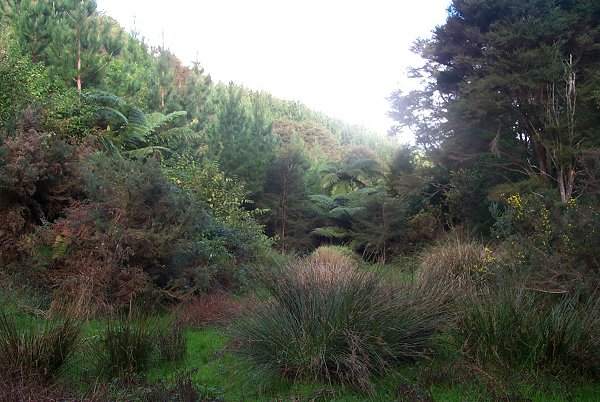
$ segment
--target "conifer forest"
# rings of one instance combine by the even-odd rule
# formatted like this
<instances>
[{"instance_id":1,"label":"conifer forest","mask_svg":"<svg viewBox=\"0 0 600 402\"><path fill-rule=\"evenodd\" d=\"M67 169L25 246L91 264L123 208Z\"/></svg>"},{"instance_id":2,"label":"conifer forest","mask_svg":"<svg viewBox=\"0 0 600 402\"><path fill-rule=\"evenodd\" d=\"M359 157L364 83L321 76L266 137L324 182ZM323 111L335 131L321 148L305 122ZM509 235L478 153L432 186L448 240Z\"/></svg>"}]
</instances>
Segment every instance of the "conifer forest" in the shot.
<instances>
[{"instance_id":1,"label":"conifer forest","mask_svg":"<svg viewBox=\"0 0 600 402\"><path fill-rule=\"evenodd\" d=\"M410 92L389 87L389 115L395 122L386 135L238 83L215 81L199 62L185 63L172 51L124 28L92 0L0 0L0 401L600 401L600 2L593 0L451 0L444 23L431 28L431 36L415 40L411 51L422 58L408 73L421 84ZM408 132L414 139L407 144L399 140Z\"/></svg>"}]
</instances>

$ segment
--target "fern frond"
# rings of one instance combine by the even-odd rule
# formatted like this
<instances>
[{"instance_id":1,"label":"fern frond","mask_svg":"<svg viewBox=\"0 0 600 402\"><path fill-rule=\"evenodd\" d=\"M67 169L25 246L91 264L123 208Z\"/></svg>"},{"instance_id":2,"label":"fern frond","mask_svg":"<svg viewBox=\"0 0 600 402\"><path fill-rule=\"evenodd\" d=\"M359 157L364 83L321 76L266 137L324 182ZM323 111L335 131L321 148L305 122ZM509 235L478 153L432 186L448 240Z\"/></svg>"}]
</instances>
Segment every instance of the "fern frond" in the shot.
<instances>
[{"instance_id":1,"label":"fern frond","mask_svg":"<svg viewBox=\"0 0 600 402\"><path fill-rule=\"evenodd\" d=\"M106 136L103 135L98 137L98 140L100 144L102 150L103 150L107 153L114 156L119 156L121 155L118 148L113 142L111 139Z\"/></svg>"},{"instance_id":2,"label":"fern frond","mask_svg":"<svg viewBox=\"0 0 600 402\"><path fill-rule=\"evenodd\" d=\"M311 233L311 235L324 237L329 238L343 239L349 235L349 232L341 228L337 227L333 227L326 227L318 228L314 229Z\"/></svg>"},{"instance_id":3,"label":"fern frond","mask_svg":"<svg viewBox=\"0 0 600 402\"><path fill-rule=\"evenodd\" d=\"M141 148L135 149L125 152L126 155L132 158L146 158L153 155L157 153L162 156L164 153L171 154L175 152L169 148L161 146L148 146Z\"/></svg>"},{"instance_id":4,"label":"fern frond","mask_svg":"<svg viewBox=\"0 0 600 402\"><path fill-rule=\"evenodd\" d=\"M334 197L340 196L352 192L353 189L350 182L345 181L341 181L337 183L331 188L331 192Z\"/></svg>"},{"instance_id":5,"label":"fern frond","mask_svg":"<svg viewBox=\"0 0 600 402\"><path fill-rule=\"evenodd\" d=\"M321 186L326 189L330 188L340 181L340 178L338 174L334 172L325 175L321 180Z\"/></svg>"},{"instance_id":6,"label":"fern frond","mask_svg":"<svg viewBox=\"0 0 600 402\"><path fill-rule=\"evenodd\" d=\"M101 121L107 122L111 126L117 128L117 129L128 124L128 118L118 110L114 108L103 106L99 106L94 111L97 118Z\"/></svg>"},{"instance_id":7,"label":"fern frond","mask_svg":"<svg viewBox=\"0 0 600 402\"><path fill-rule=\"evenodd\" d=\"M353 218L359 213L367 209L364 207L337 207L328 212L330 218L336 219L345 218Z\"/></svg>"},{"instance_id":8,"label":"fern frond","mask_svg":"<svg viewBox=\"0 0 600 402\"><path fill-rule=\"evenodd\" d=\"M102 106L117 109L122 107L126 105L126 102L121 98L111 93L103 91L95 90L84 93L82 96L85 101L94 105Z\"/></svg>"},{"instance_id":9,"label":"fern frond","mask_svg":"<svg viewBox=\"0 0 600 402\"><path fill-rule=\"evenodd\" d=\"M187 115L187 111L175 111L166 115L157 112L146 115L148 131L152 133L153 132L171 122L179 118Z\"/></svg>"},{"instance_id":10,"label":"fern frond","mask_svg":"<svg viewBox=\"0 0 600 402\"><path fill-rule=\"evenodd\" d=\"M178 143L191 142L200 140L202 136L194 131L187 127L176 127L171 129L161 132L156 135L157 142L165 143L171 145L174 143Z\"/></svg>"},{"instance_id":11,"label":"fern frond","mask_svg":"<svg viewBox=\"0 0 600 402\"><path fill-rule=\"evenodd\" d=\"M327 213L336 206L335 202L331 197L324 195L310 195L309 198L313 207L314 211L320 214L325 214Z\"/></svg>"}]
</instances>

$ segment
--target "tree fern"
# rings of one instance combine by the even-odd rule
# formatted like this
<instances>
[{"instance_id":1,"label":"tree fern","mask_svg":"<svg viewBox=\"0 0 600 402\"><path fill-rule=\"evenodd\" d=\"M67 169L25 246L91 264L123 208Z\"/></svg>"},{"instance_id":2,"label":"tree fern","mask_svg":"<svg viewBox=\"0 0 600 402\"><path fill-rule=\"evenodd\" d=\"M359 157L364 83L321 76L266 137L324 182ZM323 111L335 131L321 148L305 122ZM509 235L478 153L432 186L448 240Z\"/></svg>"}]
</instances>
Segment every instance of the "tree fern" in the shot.
<instances>
[{"instance_id":1,"label":"tree fern","mask_svg":"<svg viewBox=\"0 0 600 402\"><path fill-rule=\"evenodd\" d=\"M315 236L319 236L327 238L343 239L349 237L350 233L344 229L337 227L329 226L331 227L327 227L317 228L310 233Z\"/></svg>"},{"instance_id":2,"label":"tree fern","mask_svg":"<svg viewBox=\"0 0 600 402\"><path fill-rule=\"evenodd\" d=\"M97 118L97 124L105 130L100 141L106 151L113 152L117 149L129 157L140 158L156 155L176 154L175 148L185 144L196 142L201 139L200 135L188 127L180 126L181 122L187 115L187 111L178 111L167 114L157 113L145 114L137 107L127 104L124 100L113 94L101 91L94 91L82 95L86 102L94 107Z\"/></svg>"}]
</instances>

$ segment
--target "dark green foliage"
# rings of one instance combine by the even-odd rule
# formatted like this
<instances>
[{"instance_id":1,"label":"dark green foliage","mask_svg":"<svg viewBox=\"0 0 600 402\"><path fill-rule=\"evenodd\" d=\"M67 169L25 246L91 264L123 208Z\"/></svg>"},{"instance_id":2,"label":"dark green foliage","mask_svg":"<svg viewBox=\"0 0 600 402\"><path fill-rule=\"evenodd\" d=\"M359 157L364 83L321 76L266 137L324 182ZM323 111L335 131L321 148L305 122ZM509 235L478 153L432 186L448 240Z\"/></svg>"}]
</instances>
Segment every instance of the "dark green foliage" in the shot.
<instances>
[{"instance_id":1,"label":"dark green foliage","mask_svg":"<svg viewBox=\"0 0 600 402\"><path fill-rule=\"evenodd\" d=\"M213 286L215 280L226 286L235 286L240 284L252 264L260 258L265 250L258 247L261 237L257 237L258 227L242 222L221 222L205 211L178 187L166 179L159 166L153 158L146 161L129 161L118 158L108 158L104 155L95 155L86 168L86 189L90 198L104 206L104 216L98 223L103 230L109 230L116 244L124 250L129 250L128 265L142 267L159 286L165 286L174 280L182 290L195 287Z\"/></svg>"},{"instance_id":2,"label":"dark green foliage","mask_svg":"<svg viewBox=\"0 0 600 402\"><path fill-rule=\"evenodd\" d=\"M311 200L319 218L312 233L316 240L345 244L362 255L366 260L385 262L388 256L401 251L418 249L424 243L433 238L437 230L437 223L434 216L423 208L414 213L410 209L410 199L403 199L390 196L384 186L362 188L338 197L332 198L324 196L312 196Z\"/></svg>"},{"instance_id":3,"label":"dark green foliage","mask_svg":"<svg viewBox=\"0 0 600 402\"><path fill-rule=\"evenodd\" d=\"M268 212L259 217L266 223L267 234L278 237L278 244L281 250L302 250L310 247L310 239L309 234L311 226L306 173L310 165L304 144L300 139L296 138L283 145L277 150L275 158L267 170L267 177L261 201L259 206L268 208Z\"/></svg>"},{"instance_id":4,"label":"dark green foliage","mask_svg":"<svg viewBox=\"0 0 600 402\"><path fill-rule=\"evenodd\" d=\"M485 169L468 169L461 169L451 172L449 187L445 193L446 201L448 206L450 219L457 225L463 225L470 229L475 233L484 233L488 232L493 220L489 210L490 203L487 196L491 187L496 183L490 178L491 174L486 174Z\"/></svg>"},{"instance_id":5,"label":"dark green foliage","mask_svg":"<svg viewBox=\"0 0 600 402\"><path fill-rule=\"evenodd\" d=\"M340 163L330 162L326 168L321 171L322 176L321 183L322 188L333 196L342 195L354 190L375 185L379 179L383 177L383 164L372 150L364 146L354 146L349 150Z\"/></svg>"},{"instance_id":6,"label":"dark green foliage","mask_svg":"<svg viewBox=\"0 0 600 402\"><path fill-rule=\"evenodd\" d=\"M33 63L42 62L51 72L52 76L57 82L62 79L62 85L66 88L75 86L79 92L84 86L89 87L98 83L101 70L110 62L111 58L119 53L122 47L121 31L116 29L114 20L97 14L95 0L60 0L52 2L27 1L15 2L8 7L8 14L15 29L15 34L21 44L28 47Z\"/></svg>"},{"instance_id":7,"label":"dark green foliage","mask_svg":"<svg viewBox=\"0 0 600 402\"><path fill-rule=\"evenodd\" d=\"M0 366L3 378L15 382L33 380L49 383L63 374L71 361L74 353L80 342L81 323L69 316L61 318L48 318L42 323L18 323L0 309Z\"/></svg>"},{"instance_id":8,"label":"dark green foliage","mask_svg":"<svg viewBox=\"0 0 600 402\"><path fill-rule=\"evenodd\" d=\"M436 28L431 39L416 42L415 50L427 60L424 66L414 71L415 76L423 78L427 86L423 90L404 95L399 92L392 95L393 117L403 126L412 127L419 143L435 153L444 164L454 169L480 154L494 155L487 164L505 172L519 172L539 177L559 190L561 200L566 203L573 192L582 150L597 146L598 115L596 98L590 94L598 92L597 66L600 61L597 50L600 27L597 16L598 5L593 2L561 1L457 1L452 2L446 23Z\"/></svg>"},{"instance_id":9,"label":"dark green foliage","mask_svg":"<svg viewBox=\"0 0 600 402\"><path fill-rule=\"evenodd\" d=\"M214 127L207 129L209 144L209 155L216 157L219 161L221 167L228 176L237 178L244 181L246 189L252 194L259 194L262 190L265 182L267 166L272 157L274 139L272 135L272 119L269 113L267 95L251 92L242 87L230 83L228 86L217 86L213 94L213 101L216 105L217 121Z\"/></svg>"},{"instance_id":10,"label":"dark green foliage","mask_svg":"<svg viewBox=\"0 0 600 402\"><path fill-rule=\"evenodd\" d=\"M110 93L98 91L83 94L86 102L95 113L95 125L104 130L100 139L107 151L114 151L115 149L132 158L143 158L152 157L159 158L176 156L178 151L197 145L201 137L187 126L185 121L186 111L180 111L172 112L167 115L160 113L145 114L138 108L127 103L118 97Z\"/></svg>"},{"instance_id":11,"label":"dark green foliage","mask_svg":"<svg viewBox=\"0 0 600 402\"><path fill-rule=\"evenodd\" d=\"M262 282L273 298L255 307L235 328L235 337L240 343L240 353L265 374L291 379L299 378L346 384L366 392L371 391L373 377L385 373L391 367L402 362L412 362L430 353L434 335L443 321L443 310L434 297L420 297L411 288L396 288L386 285L381 277L349 267L345 256L338 264L335 260L317 258L282 271L266 274Z\"/></svg>"}]
</instances>

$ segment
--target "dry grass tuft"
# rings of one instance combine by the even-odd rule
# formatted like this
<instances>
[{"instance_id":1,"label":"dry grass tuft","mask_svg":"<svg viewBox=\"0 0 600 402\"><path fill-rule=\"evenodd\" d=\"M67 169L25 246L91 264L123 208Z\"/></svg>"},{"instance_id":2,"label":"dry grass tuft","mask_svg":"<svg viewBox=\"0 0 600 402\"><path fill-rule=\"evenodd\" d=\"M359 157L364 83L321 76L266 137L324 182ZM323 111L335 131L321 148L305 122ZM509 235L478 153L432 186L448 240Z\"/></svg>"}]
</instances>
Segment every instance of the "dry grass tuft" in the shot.
<instances>
[{"instance_id":1,"label":"dry grass tuft","mask_svg":"<svg viewBox=\"0 0 600 402\"><path fill-rule=\"evenodd\" d=\"M448 239L428 249L422 255L418 269L415 275L415 280L418 287L425 289L429 288L444 289L448 298L453 300L459 298L475 289L477 277L486 272L485 260L492 258L483 245L475 242L456 239Z\"/></svg>"},{"instance_id":2,"label":"dry grass tuft","mask_svg":"<svg viewBox=\"0 0 600 402\"><path fill-rule=\"evenodd\" d=\"M182 326L187 327L200 328L215 325L223 325L228 323L235 317L242 313L245 304L248 305L248 300L243 302L236 299L231 293L212 293L210 294L204 294L198 297L184 301L176 308L175 313L176 319Z\"/></svg>"}]
</instances>

